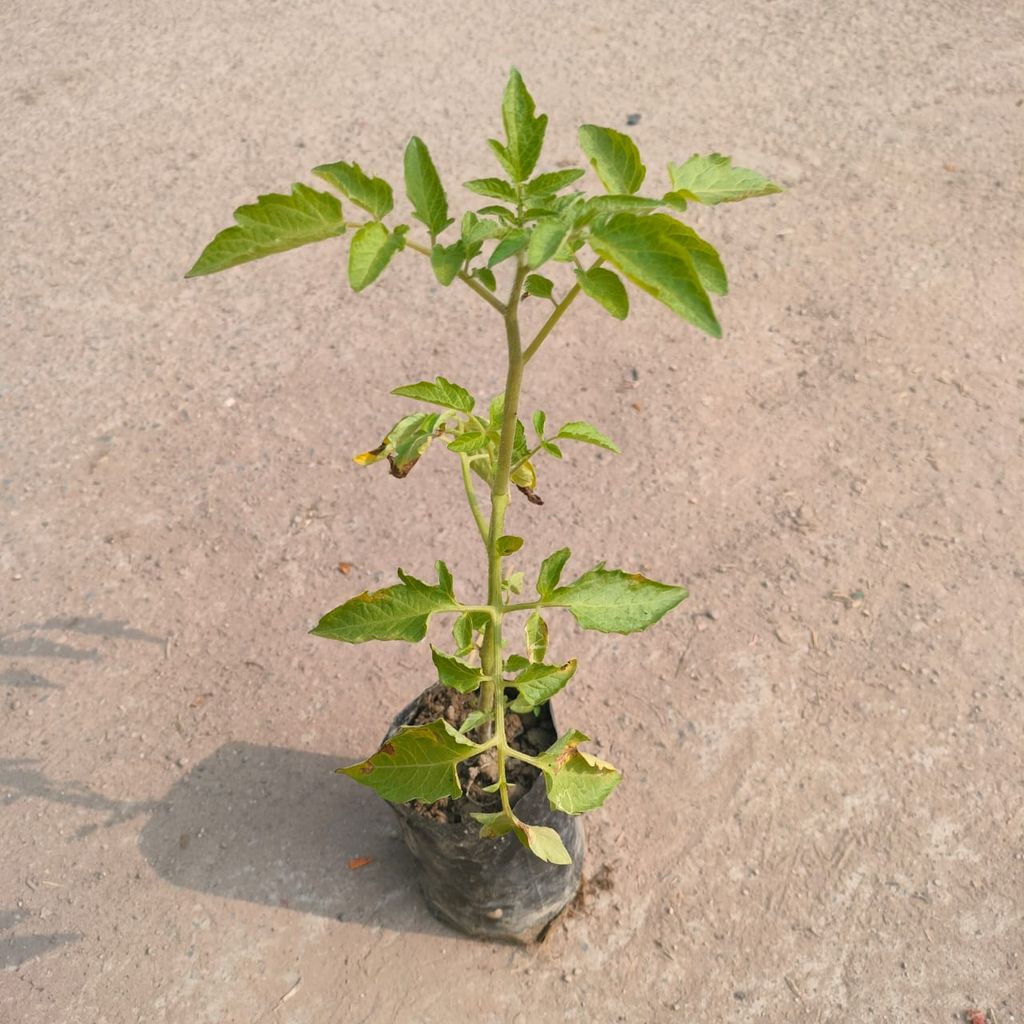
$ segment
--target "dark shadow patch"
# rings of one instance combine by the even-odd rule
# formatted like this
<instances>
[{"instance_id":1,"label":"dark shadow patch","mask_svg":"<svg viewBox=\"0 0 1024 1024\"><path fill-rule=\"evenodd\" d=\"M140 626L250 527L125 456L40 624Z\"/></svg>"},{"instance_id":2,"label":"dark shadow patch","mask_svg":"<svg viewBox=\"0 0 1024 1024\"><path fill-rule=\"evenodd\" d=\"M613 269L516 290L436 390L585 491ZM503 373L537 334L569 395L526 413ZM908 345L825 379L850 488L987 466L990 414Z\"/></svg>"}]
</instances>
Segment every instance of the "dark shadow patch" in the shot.
<instances>
[{"instance_id":1,"label":"dark shadow patch","mask_svg":"<svg viewBox=\"0 0 1024 1024\"><path fill-rule=\"evenodd\" d=\"M0 936L0 970L16 968L65 944L81 939L81 934L68 932L40 935L16 936Z\"/></svg>"},{"instance_id":2,"label":"dark shadow patch","mask_svg":"<svg viewBox=\"0 0 1024 1024\"><path fill-rule=\"evenodd\" d=\"M370 792L334 774L336 768L356 760L276 747L234 743L223 746L184 776L156 806L140 837L141 854L161 877L182 888L248 902L404 932L414 931L437 935L451 934L428 914L413 881L413 861L402 843L393 812ZM349 860L371 858L371 862L354 871L347 867Z\"/></svg>"},{"instance_id":3,"label":"dark shadow patch","mask_svg":"<svg viewBox=\"0 0 1024 1024\"><path fill-rule=\"evenodd\" d=\"M61 685L52 682L37 674L27 670L14 668L9 668L0 673L0 686L19 688L64 689Z\"/></svg>"},{"instance_id":4,"label":"dark shadow patch","mask_svg":"<svg viewBox=\"0 0 1024 1024\"><path fill-rule=\"evenodd\" d=\"M9 637L0 637L0 655L11 657L27 657L32 656L56 658L77 661L96 661L101 658L97 650L80 650L69 645L60 643L41 637L28 637L16 639Z\"/></svg>"}]
</instances>

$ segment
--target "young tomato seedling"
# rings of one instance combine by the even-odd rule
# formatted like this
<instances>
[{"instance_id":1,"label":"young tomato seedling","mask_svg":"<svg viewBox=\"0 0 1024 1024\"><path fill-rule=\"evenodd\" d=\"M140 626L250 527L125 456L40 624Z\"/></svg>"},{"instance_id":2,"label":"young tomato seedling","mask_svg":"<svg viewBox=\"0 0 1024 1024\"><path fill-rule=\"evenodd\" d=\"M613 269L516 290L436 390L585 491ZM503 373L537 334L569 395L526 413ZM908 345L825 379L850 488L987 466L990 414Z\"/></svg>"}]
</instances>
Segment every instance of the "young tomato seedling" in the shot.
<instances>
[{"instance_id":1,"label":"young tomato seedling","mask_svg":"<svg viewBox=\"0 0 1024 1024\"><path fill-rule=\"evenodd\" d=\"M210 274L269 255L352 232L347 264L348 280L356 293L370 286L401 252L425 257L440 285L463 284L496 313L506 342L505 390L484 409L465 388L443 377L398 387L392 393L432 407L400 418L375 448L355 458L361 466L386 460L394 477L405 477L432 444L452 453L487 560L486 603L464 604L443 561L436 562L437 582L425 582L398 569L398 584L354 597L323 616L313 634L353 644L374 640L422 641L432 615L454 615L452 651L430 650L440 683L476 698L476 710L457 728L444 719L403 727L369 758L341 771L395 803L460 797L459 763L494 750L500 810L475 814L485 838L513 833L535 856L558 865L570 862L558 832L519 819L510 798L506 770L510 758L527 762L542 773L551 808L574 815L599 807L621 781L618 769L581 749L588 737L571 729L545 751L532 756L512 747L506 734L506 714L536 712L572 679L577 661L547 662L548 613L565 608L584 629L626 634L648 629L687 596L687 590L599 564L567 583L561 579L571 551L562 547L539 564L535 597L523 597L523 573L505 573L505 560L524 547L524 538L506 533L505 523L512 487L537 505L535 458L546 455L561 458L560 444L578 441L618 453L616 445L590 423L573 419L552 432L543 411L532 414L533 442L518 414L524 374L567 311L582 293L620 321L627 318L630 299L623 278L714 338L722 334L708 293L725 295L727 278L716 249L680 219L690 203L714 205L780 192L778 185L716 153L668 165L669 186L641 196L647 175L635 142L621 131L589 124L579 127L579 146L605 191L592 197L576 187L587 171L582 167L538 172L547 125L518 72L512 70L501 107L505 141L487 140L500 176L471 179L463 187L487 203L463 214L456 229L442 183L424 141L413 136L404 153L404 185L419 232L395 220L393 187L352 162L322 164L313 172L352 205L348 217L336 194L295 183L290 194L268 194L235 211L236 224L215 236L186 276ZM526 295L551 304L551 312L532 338L520 334L520 304ZM510 620L524 615L519 651L511 652ZM481 485L490 499L486 510L477 496Z\"/></svg>"}]
</instances>

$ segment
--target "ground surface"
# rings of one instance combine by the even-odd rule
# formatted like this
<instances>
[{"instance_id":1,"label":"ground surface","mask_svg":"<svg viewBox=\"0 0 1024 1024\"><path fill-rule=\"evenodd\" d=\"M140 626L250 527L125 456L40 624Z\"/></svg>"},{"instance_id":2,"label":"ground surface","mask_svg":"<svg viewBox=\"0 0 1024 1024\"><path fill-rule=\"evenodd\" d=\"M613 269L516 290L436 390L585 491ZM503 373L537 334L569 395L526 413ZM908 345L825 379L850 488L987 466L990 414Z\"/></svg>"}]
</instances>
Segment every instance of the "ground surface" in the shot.
<instances>
[{"instance_id":1,"label":"ground surface","mask_svg":"<svg viewBox=\"0 0 1024 1024\"><path fill-rule=\"evenodd\" d=\"M438 1022L469 1015L482 1022L622 1021L948 1022L976 1006L1000 1024L1024 1020L1024 353L1024 205L1024 19L1017 3L518 4L34 3L7 3L0 158L6 207L0 316L0 1020L14 1024ZM582 665L560 706L562 722L584 729L627 774L619 793L589 820L588 872L609 882L534 951L461 940L424 912L388 808L331 769L372 750L392 715L431 679L425 650L397 644L350 648L305 636L319 614L351 595L446 558L470 595L483 566L448 460L436 452L404 483L350 462L409 407L387 389L441 372L486 395L501 385L498 320L464 288L445 293L411 254L361 297L342 285L343 243L327 243L212 278L186 282L181 274L242 201L305 180L316 163L349 158L397 182L408 134L425 137L447 183L495 172L483 140L498 131L500 87L515 62L550 118L548 166L576 160L574 127L584 120L633 130L658 188L668 160L720 149L784 182L785 195L701 212L695 222L724 253L733 293L718 305L727 337L713 343L641 295L626 326L582 304L536 360L524 402L556 419L591 418L623 445L622 459L579 448L542 470L543 509L516 502L509 525L529 535L521 569L568 542L579 570L599 560L691 586L691 600L650 633L632 639L583 634L558 620L554 651Z\"/></svg>"}]
</instances>

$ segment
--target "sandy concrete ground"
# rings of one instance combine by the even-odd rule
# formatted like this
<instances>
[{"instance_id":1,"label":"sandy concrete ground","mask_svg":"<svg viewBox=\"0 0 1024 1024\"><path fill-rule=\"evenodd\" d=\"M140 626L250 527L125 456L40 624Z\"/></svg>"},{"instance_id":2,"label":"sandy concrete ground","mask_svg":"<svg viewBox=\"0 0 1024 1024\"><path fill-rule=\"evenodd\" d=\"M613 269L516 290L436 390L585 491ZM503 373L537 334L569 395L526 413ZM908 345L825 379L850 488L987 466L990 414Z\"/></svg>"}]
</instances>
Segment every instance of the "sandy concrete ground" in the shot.
<instances>
[{"instance_id":1,"label":"sandy concrete ground","mask_svg":"<svg viewBox=\"0 0 1024 1024\"><path fill-rule=\"evenodd\" d=\"M978 1007L996 1024L1024 1020L1024 392L1021 168L1024 164L1024 11L1010 2L620 4L134 3L7 3L0 161L5 191L0 446L0 1018L5 1024L611 1021L949 1022ZM560 712L628 773L619 793L589 821L588 873L610 882L534 951L472 943L436 924L421 907L388 808L330 770L372 749L392 714L430 680L425 650L396 644L349 648L305 636L320 613L355 593L446 558L462 581L480 580L481 560L446 459L430 458L404 483L351 464L406 407L388 388L442 372L485 394L500 386L498 324L468 291L443 293L417 258L402 259L371 292L354 297L340 281L341 243L320 245L209 279L185 282L182 273L240 202L302 180L316 163L350 158L397 182L407 135L423 135L449 184L494 170L483 139L497 130L501 86L514 62L551 118L548 165L577 160L574 127L583 120L632 129L653 173L695 151L723 150L787 184L786 195L700 213L698 226L723 250L734 292L719 305L727 337L715 344L641 296L625 328L593 306L576 309L526 385L526 407L598 422L628 453L617 460L584 449L544 469L544 509L517 503L511 525L530 534L521 567L570 542L579 568L600 558L692 587L684 608L641 638L586 636L559 620L555 650L582 663Z\"/></svg>"}]
</instances>

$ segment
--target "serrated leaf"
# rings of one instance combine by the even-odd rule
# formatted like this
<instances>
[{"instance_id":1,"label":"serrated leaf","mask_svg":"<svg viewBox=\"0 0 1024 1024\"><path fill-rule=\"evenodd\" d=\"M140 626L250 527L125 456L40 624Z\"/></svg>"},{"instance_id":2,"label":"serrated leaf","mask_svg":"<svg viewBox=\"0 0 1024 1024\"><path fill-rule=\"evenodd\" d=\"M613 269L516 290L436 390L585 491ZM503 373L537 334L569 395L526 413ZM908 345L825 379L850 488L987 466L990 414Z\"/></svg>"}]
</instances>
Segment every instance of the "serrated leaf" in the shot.
<instances>
[{"instance_id":1,"label":"serrated leaf","mask_svg":"<svg viewBox=\"0 0 1024 1024\"><path fill-rule=\"evenodd\" d=\"M467 665L456 658L445 654L439 651L431 645L432 659L441 683L462 693L467 693L475 691L486 677L480 669Z\"/></svg>"},{"instance_id":2,"label":"serrated leaf","mask_svg":"<svg viewBox=\"0 0 1024 1024\"><path fill-rule=\"evenodd\" d=\"M509 152L498 140L488 138L487 143L504 171L511 178L515 178L516 174L516 170L515 165Z\"/></svg>"},{"instance_id":3,"label":"serrated leaf","mask_svg":"<svg viewBox=\"0 0 1024 1024\"><path fill-rule=\"evenodd\" d=\"M612 263L632 281L686 320L715 337L721 337L721 329L688 247L684 245L677 231L680 222L665 214L638 215L621 213L592 227L589 242L594 251Z\"/></svg>"},{"instance_id":4,"label":"serrated leaf","mask_svg":"<svg viewBox=\"0 0 1024 1024\"><path fill-rule=\"evenodd\" d=\"M557 434L556 438L588 443L605 449L617 454L622 454L617 445L590 424L584 421L574 421L564 425Z\"/></svg>"},{"instance_id":5,"label":"serrated leaf","mask_svg":"<svg viewBox=\"0 0 1024 1024\"><path fill-rule=\"evenodd\" d=\"M445 562L439 560L435 562L435 570L437 571L439 579L438 586L446 595L454 601L454 583L452 575L448 567Z\"/></svg>"},{"instance_id":6,"label":"serrated leaf","mask_svg":"<svg viewBox=\"0 0 1024 1024\"><path fill-rule=\"evenodd\" d=\"M521 251L529 243L530 237L525 231L517 230L498 243L488 260L488 268L492 268Z\"/></svg>"},{"instance_id":7,"label":"serrated leaf","mask_svg":"<svg viewBox=\"0 0 1024 1024\"><path fill-rule=\"evenodd\" d=\"M541 597L547 597L558 585L562 571L571 554L570 548L566 547L553 553L542 562L539 572L537 584L537 590Z\"/></svg>"},{"instance_id":8,"label":"serrated leaf","mask_svg":"<svg viewBox=\"0 0 1024 1024\"><path fill-rule=\"evenodd\" d=\"M607 192L631 195L639 189L645 177L646 169L641 160L638 148L630 137L615 130L592 125L582 125L579 130L579 143Z\"/></svg>"},{"instance_id":9,"label":"serrated leaf","mask_svg":"<svg viewBox=\"0 0 1024 1024\"><path fill-rule=\"evenodd\" d=\"M504 148L505 158L511 166L511 176L515 182L525 182L533 172L541 152L548 119L546 115L535 115L535 104L518 70L513 67L504 94L502 108L502 116L507 142Z\"/></svg>"},{"instance_id":10,"label":"serrated leaf","mask_svg":"<svg viewBox=\"0 0 1024 1024\"><path fill-rule=\"evenodd\" d=\"M540 615L538 611L534 610L524 625L528 658L530 662L535 663L542 662L547 650L548 642L548 628L546 622Z\"/></svg>"},{"instance_id":11,"label":"serrated leaf","mask_svg":"<svg viewBox=\"0 0 1024 1024\"><path fill-rule=\"evenodd\" d=\"M629 308L628 294L620 278L611 270L601 267L588 269L574 268L575 276L583 292L601 305L615 318L623 320L628 316Z\"/></svg>"},{"instance_id":12,"label":"serrated leaf","mask_svg":"<svg viewBox=\"0 0 1024 1024\"><path fill-rule=\"evenodd\" d=\"M353 236L350 246L348 261L348 278L352 289L356 292L362 291L377 279L395 254L403 249L405 244L404 235L407 230L403 225L391 232L380 222L374 221L363 225Z\"/></svg>"},{"instance_id":13,"label":"serrated leaf","mask_svg":"<svg viewBox=\"0 0 1024 1024\"><path fill-rule=\"evenodd\" d=\"M697 234L692 228L666 215L661 214L666 222L666 236L689 254L702 284L707 291L722 295L726 294L728 290L727 276L718 253L712 245Z\"/></svg>"},{"instance_id":14,"label":"serrated leaf","mask_svg":"<svg viewBox=\"0 0 1024 1024\"><path fill-rule=\"evenodd\" d=\"M203 251L198 259L185 276L189 278L217 272L280 252L341 235L345 230L341 204L336 197L301 184L294 184L290 195L275 193L258 196L255 204L241 206L234 211L236 225L219 232Z\"/></svg>"},{"instance_id":15,"label":"serrated leaf","mask_svg":"<svg viewBox=\"0 0 1024 1024\"><path fill-rule=\"evenodd\" d=\"M479 208L478 213L492 216L496 216L501 220L506 222L504 226L506 234L509 227L516 219L516 212L505 207L494 205L489 205L484 207Z\"/></svg>"},{"instance_id":16,"label":"serrated leaf","mask_svg":"<svg viewBox=\"0 0 1024 1024\"><path fill-rule=\"evenodd\" d=\"M541 275L535 274L529 274L525 280L524 289L527 294L536 297L546 299L553 299L553 291L554 285L551 280Z\"/></svg>"},{"instance_id":17,"label":"serrated leaf","mask_svg":"<svg viewBox=\"0 0 1024 1024\"><path fill-rule=\"evenodd\" d=\"M582 168L568 168L563 170L541 174L526 184L524 191L525 197L530 198L545 197L556 193L584 176L585 172Z\"/></svg>"},{"instance_id":18,"label":"serrated leaf","mask_svg":"<svg viewBox=\"0 0 1024 1024\"><path fill-rule=\"evenodd\" d=\"M380 178L367 175L357 163L338 162L316 166L313 172L332 185L359 207L367 211L378 221L383 219L393 208L393 190L387 182Z\"/></svg>"},{"instance_id":19,"label":"serrated leaf","mask_svg":"<svg viewBox=\"0 0 1024 1024\"><path fill-rule=\"evenodd\" d=\"M543 770L549 803L552 809L571 814L579 814L600 807L622 779L621 773L610 764L577 749L579 744L588 738L574 729L538 758L545 764Z\"/></svg>"},{"instance_id":20,"label":"serrated leaf","mask_svg":"<svg viewBox=\"0 0 1024 1024\"><path fill-rule=\"evenodd\" d=\"M490 617L485 612L466 612L459 616L453 624L452 634L457 646L456 655L464 656L474 649L473 633L482 633L490 621Z\"/></svg>"},{"instance_id":21,"label":"serrated leaf","mask_svg":"<svg viewBox=\"0 0 1024 1024\"><path fill-rule=\"evenodd\" d=\"M496 178L480 178L462 183L466 189L476 194L506 202L516 203L517 199L516 192L510 184L502 179Z\"/></svg>"},{"instance_id":22,"label":"serrated leaf","mask_svg":"<svg viewBox=\"0 0 1024 1024\"><path fill-rule=\"evenodd\" d=\"M445 720L439 719L428 724L403 727L369 758L352 766L337 769L338 773L347 775L362 784L371 787L384 799L398 804L415 799L430 804L444 797L457 798L462 792L457 773L458 763L481 752L484 748L463 737Z\"/></svg>"},{"instance_id":23,"label":"serrated leaf","mask_svg":"<svg viewBox=\"0 0 1024 1024\"><path fill-rule=\"evenodd\" d=\"M487 447L489 440L486 434L478 431L468 431L455 438L448 446L449 450L461 453L475 453Z\"/></svg>"},{"instance_id":24,"label":"serrated leaf","mask_svg":"<svg viewBox=\"0 0 1024 1024\"><path fill-rule=\"evenodd\" d=\"M520 691L510 706L512 711L519 713L525 713L533 710L548 701L565 686L576 670L578 664L574 659L561 666L555 666L538 663L532 664L509 683Z\"/></svg>"},{"instance_id":25,"label":"serrated leaf","mask_svg":"<svg viewBox=\"0 0 1024 1024\"><path fill-rule=\"evenodd\" d=\"M494 273L489 269L485 267L478 267L473 272L472 276L476 278L487 288L492 292L496 291L497 283Z\"/></svg>"},{"instance_id":26,"label":"serrated leaf","mask_svg":"<svg viewBox=\"0 0 1024 1024\"><path fill-rule=\"evenodd\" d=\"M514 553L522 548L524 541L522 537L511 535L506 535L499 538L496 547L497 553L503 557Z\"/></svg>"},{"instance_id":27,"label":"serrated leaf","mask_svg":"<svg viewBox=\"0 0 1024 1024\"><path fill-rule=\"evenodd\" d=\"M527 256L527 264L531 270L537 269L555 255L566 238L570 229L568 225L557 219L546 219L538 222L530 235Z\"/></svg>"},{"instance_id":28,"label":"serrated leaf","mask_svg":"<svg viewBox=\"0 0 1024 1024\"><path fill-rule=\"evenodd\" d=\"M669 164L669 172L674 193L680 198L710 205L736 201L778 193L782 191L780 187L755 171L745 168L732 166L730 157L715 153L704 156L694 154L683 165Z\"/></svg>"},{"instance_id":29,"label":"serrated leaf","mask_svg":"<svg viewBox=\"0 0 1024 1024\"><path fill-rule=\"evenodd\" d=\"M430 616L435 613L459 611L459 605L442 586L427 584L398 570L402 583L374 592L365 592L353 598L324 615L311 634L350 643L361 643L373 640L397 640L416 643L424 638Z\"/></svg>"},{"instance_id":30,"label":"serrated leaf","mask_svg":"<svg viewBox=\"0 0 1024 1024\"><path fill-rule=\"evenodd\" d=\"M442 376L438 376L434 382L424 381L392 389L393 395L415 399L465 413L471 413L475 405L475 400L465 388L448 380Z\"/></svg>"},{"instance_id":31,"label":"serrated leaf","mask_svg":"<svg viewBox=\"0 0 1024 1024\"><path fill-rule=\"evenodd\" d=\"M458 274L466 258L466 253L464 245L460 239L448 246L443 246L436 242L431 251L431 265L438 282L444 286L449 286Z\"/></svg>"},{"instance_id":32,"label":"serrated leaf","mask_svg":"<svg viewBox=\"0 0 1024 1024\"><path fill-rule=\"evenodd\" d=\"M406 192L414 209L414 214L428 229L432 240L453 222L448 216L447 197L426 145L417 137L413 135L406 148L404 158L404 171Z\"/></svg>"},{"instance_id":33,"label":"serrated leaf","mask_svg":"<svg viewBox=\"0 0 1024 1024\"><path fill-rule=\"evenodd\" d=\"M619 570L606 570L602 563L571 583L542 596L542 605L567 608L582 628L608 633L626 634L643 630L655 623L688 596L687 589L651 581L639 574L628 574Z\"/></svg>"}]
</instances>

